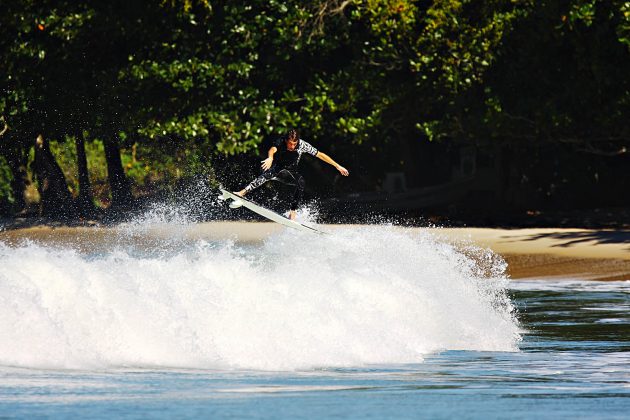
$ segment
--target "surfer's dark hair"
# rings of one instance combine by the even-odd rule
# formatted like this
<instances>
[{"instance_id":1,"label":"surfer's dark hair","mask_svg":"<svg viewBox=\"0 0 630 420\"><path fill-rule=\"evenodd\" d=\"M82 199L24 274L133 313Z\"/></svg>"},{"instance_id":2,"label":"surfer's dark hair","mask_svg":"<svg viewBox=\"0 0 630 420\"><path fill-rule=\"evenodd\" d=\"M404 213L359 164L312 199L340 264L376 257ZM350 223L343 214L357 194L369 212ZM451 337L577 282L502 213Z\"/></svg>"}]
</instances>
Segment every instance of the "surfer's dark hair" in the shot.
<instances>
[{"instance_id":1,"label":"surfer's dark hair","mask_svg":"<svg viewBox=\"0 0 630 420\"><path fill-rule=\"evenodd\" d=\"M299 138L299 136L297 130L293 129L292 129L288 131L285 137L285 141L291 141L298 140Z\"/></svg>"}]
</instances>

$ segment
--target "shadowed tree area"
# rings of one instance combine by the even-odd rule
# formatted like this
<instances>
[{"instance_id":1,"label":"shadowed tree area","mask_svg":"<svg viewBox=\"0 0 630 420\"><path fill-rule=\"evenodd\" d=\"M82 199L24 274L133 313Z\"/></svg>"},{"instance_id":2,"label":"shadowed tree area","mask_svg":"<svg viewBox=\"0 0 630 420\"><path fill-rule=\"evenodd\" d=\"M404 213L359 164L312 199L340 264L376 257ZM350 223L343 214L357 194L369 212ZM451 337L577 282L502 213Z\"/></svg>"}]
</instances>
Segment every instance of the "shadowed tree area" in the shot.
<instances>
[{"instance_id":1,"label":"shadowed tree area","mask_svg":"<svg viewBox=\"0 0 630 420\"><path fill-rule=\"evenodd\" d=\"M369 215L382 214L413 220L426 216L431 220L479 224L536 224L547 214L549 224L582 225L587 211L607 207L614 216L591 223L627 227L630 177L630 3L619 0L517 0L416 2L403 0L250 1L246 2L178 0L50 1L19 0L7 3L0 17L0 87L0 211L3 216L39 215L62 220L127 214L155 201L173 201L196 194L193 185L222 183L233 189L255 175L271 141L295 127L305 139L338 158L353 174L345 179L314 160L303 163L308 197L318 199L323 219L364 222Z\"/></svg>"}]
</instances>

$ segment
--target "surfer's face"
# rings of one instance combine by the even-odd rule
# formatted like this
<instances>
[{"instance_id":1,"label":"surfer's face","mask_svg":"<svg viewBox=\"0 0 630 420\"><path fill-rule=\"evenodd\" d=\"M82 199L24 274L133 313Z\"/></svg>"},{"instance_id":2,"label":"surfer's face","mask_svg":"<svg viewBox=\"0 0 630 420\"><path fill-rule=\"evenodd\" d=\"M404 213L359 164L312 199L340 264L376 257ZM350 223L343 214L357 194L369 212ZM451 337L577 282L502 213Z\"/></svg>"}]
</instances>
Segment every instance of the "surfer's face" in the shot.
<instances>
[{"instance_id":1,"label":"surfer's face","mask_svg":"<svg viewBox=\"0 0 630 420\"><path fill-rule=\"evenodd\" d=\"M295 139L286 140L286 144L288 152L289 151L294 151L296 148L299 140Z\"/></svg>"}]
</instances>

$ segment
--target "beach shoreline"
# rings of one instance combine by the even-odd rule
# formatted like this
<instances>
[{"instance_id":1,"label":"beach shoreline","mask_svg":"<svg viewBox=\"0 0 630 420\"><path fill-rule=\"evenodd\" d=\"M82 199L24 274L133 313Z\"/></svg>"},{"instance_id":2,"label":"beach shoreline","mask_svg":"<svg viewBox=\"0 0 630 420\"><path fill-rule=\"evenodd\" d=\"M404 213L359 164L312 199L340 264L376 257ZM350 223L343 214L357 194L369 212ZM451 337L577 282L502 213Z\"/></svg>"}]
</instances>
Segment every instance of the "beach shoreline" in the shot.
<instances>
[{"instance_id":1,"label":"beach shoreline","mask_svg":"<svg viewBox=\"0 0 630 420\"><path fill-rule=\"evenodd\" d=\"M490 249L508 262L508 275L514 279L568 279L595 280L630 280L630 230L550 228L507 229L491 228L455 228L397 227L414 232L429 232L442 240L455 244L472 243L480 247ZM39 244L51 244L83 250L89 250L94 247L107 248L117 236L113 233L124 234L128 241L141 243L145 246L160 246L160 242L167 238L172 239L174 235L184 240L232 240L245 243L258 243L285 228L277 224L263 222L218 221L182 225L164 224L144 226L125 224L110 226L61 226L39 225L0 231L0 241L10 246L15 246L26 241ZM332 232L338 229L364 225L319 225L322 229Z\"/></svg>"}]
</instances>

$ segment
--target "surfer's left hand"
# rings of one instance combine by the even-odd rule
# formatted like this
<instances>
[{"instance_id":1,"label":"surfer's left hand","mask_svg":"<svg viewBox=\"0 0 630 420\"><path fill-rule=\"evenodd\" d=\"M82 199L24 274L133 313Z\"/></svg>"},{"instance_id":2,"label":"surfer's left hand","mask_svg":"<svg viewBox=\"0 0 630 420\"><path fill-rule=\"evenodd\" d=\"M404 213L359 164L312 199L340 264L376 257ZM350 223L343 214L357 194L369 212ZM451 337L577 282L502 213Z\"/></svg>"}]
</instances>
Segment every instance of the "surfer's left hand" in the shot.
<instances>
[{"instance_id":1,"label":"surfer's left hand","mask_svg":"<svg viewBox=\"0 0 630 420\"><path fill-rule=\"evenodd\" d=\"M336 168L343 176L347 176L349 175L349 171L345 168L342 166L337 166L337 168Z\"/></svg>"}]
</instances>

